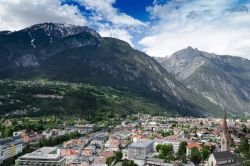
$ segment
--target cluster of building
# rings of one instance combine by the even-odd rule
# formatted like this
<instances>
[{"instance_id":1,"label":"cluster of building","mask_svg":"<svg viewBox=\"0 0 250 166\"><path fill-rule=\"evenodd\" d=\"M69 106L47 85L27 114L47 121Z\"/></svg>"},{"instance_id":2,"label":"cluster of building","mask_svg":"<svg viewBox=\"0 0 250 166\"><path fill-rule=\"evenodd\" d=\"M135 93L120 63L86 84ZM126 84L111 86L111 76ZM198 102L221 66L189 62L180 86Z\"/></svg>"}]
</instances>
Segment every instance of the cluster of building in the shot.
<instances>
[{"instance_id":1,"label":"cluster of building","mask_svg":"<svg viewBox=\"0 0 250 166\"><path fill-rule=\"evenodd\" d=\"M67 141L62 144L55 147L44 147L33 152L19 157L16 161L16 165L29 165L82 166L107 166L106 162L108 158L114 156L118 151L123 153L122 160L132 160L139 166L171 166L178 163L181 166L181 161L167 163L162 159L157 158L158 154L155 147L160 144L173 144L174 156L178 152L179 146L181 142L187 142L186 153L187 159L191 154L192 149L196 148L201 151L205 145L211 149L213 153L211 153L204 165L210 166L223 165L229 165L236 166L240 165L238 157L230 145L234 140L235 148L239 145L239 137L243 134L242 123L236 120L227 120L226 113L224 119L180 118L153 117L148 115L138 115L136 121L130 122L125 121L115 128L110 131L104 130L93 133L94 125L79 125L65 128L64 130L53 130L43 133L43 137L49 138L58 135L64 134L69 132L92 133L82 137ZM38 139L31 139L37 137L29 135L29 137L21 136L20 133L15 133L16 137L0 140L0 150L4 152L4 157L1 156L1 162L6 158L12 157L21 152L23 148L23 142L30 143ZM244 125L250 127L250 122L244 122ZM194 165L192 162L188 161L187 165Z\"/></svg>"},{"instance_id":2,"label":"cluster of building","mask_svg":"<svg viewBox=\"0 0 250 166\"><path fill-rule=\"evenodd\" d=\"M65 129L53 129L49 131L43 131L42 133L32 132L25 132L25 130L21 131L17 131L13 132L13 136L12 137L4 138L0 138L0 164L4 162L3 161L14 157L22 152L26 144L37 144L42 139L49 139L55 137L61 136L67 134L71 132L77 132L81 134L85 134L93 131L95 126L91 124L87 124L85 125L79 125L68 127ZM43 151L43 149L41 153L45 152ZM9 123L8 121L5 123ZM36 154L38 153L33 152Z\"/></svg>"},{"instance_id":3,"label":"cluster of building","mask_svg":"<svg viewBox=\"0 0 250 166\"><path fill-rule=\"evenodd\" d=\"M13 132L13 136L20 136L24 143L34 144L38 143L41 139L46 138L44 139L49 139L49 138L61 136L72 132L77 132L80 134L85 134L93 131L95 127L95 125L91 124L87 124L85 125L78 125L67 127L64 129L54 129L47 131L43 131L42 133L32 132L32 131L27 133L25 130L21 131Z\"/></svg>"}]
</instances>

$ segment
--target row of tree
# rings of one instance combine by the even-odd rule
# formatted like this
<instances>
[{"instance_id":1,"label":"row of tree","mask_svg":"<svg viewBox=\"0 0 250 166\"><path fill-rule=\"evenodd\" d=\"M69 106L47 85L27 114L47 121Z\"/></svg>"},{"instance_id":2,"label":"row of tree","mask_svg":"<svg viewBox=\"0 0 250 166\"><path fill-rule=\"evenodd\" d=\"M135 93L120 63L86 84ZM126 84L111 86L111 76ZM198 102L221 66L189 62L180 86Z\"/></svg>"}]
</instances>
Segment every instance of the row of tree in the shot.
<instances>
[{"instance_id":1,"label":"row of tree","mask_svg":"<svg viewBox=\"0 0 250 166\"><path fill-rule=\"evenodd\" d=\"M177 153L175 157L174 154L173 145L171 144L158 144L156 147L156 151L160 153L159 154L157 157L161 159L164 159L164 161L169 163L170 161L179 160L183 162L183 163L187 163L187 159L186 152L187 142L181 142L179 146L178 152ZM207 159L211 153L211 149L207 146L203 146L201 150L200 150L195 147L191 149L191 153L189 157L191 161L195 163L195 164L199 164L202 161L208 160Z\"/></svg>"}]
</instances>

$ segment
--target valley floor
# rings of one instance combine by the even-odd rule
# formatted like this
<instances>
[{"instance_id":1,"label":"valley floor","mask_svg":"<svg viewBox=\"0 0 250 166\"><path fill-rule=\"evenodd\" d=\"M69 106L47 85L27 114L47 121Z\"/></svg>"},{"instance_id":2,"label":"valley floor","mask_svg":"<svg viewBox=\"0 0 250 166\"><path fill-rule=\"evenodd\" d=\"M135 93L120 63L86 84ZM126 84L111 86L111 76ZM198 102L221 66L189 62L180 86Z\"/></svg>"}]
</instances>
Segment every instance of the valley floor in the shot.
<instances>
[{"instance_id":1,"label":"valley floor","mask_svg":"<svg viewBox=\"0 0 250 166\"><path fill-rule=\"evenodd\" d=\"M57 163L62 162L66 165L97 165L101 164L108 165L140 165L138 166L148 165L153 163L164 166L171 165L175 163L182 163L186 165L192 165L196 164L205 165L209 165L212 157L220 153L229 153L228 155L232 157L234 164L244 163L249 157L250 146L248 142L250 138L250 121L246 119L228 119L227 124L230 137L230 152L221 151L221 142L223 130L223 119L219 118L192 118L178 117L180 118L161 116L152 116L148 114L132 114L123 119L117 120L116 122L108 121L104 121L97 123L90 123L88 120L80 118L71 118L63 120L55 116L45 117L32 117L1 119L1 129L2 137L8 137L0 139L0 146L6 146L12 143L17 154L17 146L22 149L15 158L7 158L2 165L10 165L15 162L20 165L23 163L37 163L38 161L44 163L51 161L43 156L51 156L53 161ZM7 149L1 149L3 154L7 154ZM27 155L33 157L27 159ZM3 160L3 156L1 156L1 161ZM237 160L240 156L241 160Z\"/></svg>"}]
</instances>

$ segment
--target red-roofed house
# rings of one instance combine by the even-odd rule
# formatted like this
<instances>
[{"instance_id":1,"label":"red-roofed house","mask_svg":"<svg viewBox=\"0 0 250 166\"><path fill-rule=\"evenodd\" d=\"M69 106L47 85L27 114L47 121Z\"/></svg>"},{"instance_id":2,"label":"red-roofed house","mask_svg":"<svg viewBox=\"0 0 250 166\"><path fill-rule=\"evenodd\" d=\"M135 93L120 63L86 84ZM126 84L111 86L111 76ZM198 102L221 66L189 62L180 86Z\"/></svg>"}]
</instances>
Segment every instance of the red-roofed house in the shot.
<instances>
[{"instance_id":1,"label":"red-roofed house","mask_svg":"<svg viewBox=\"0 0 250 166\"><path fill-rule=\"evenodd\" d=\"M96 156L94 159L94 164L106 164L106 159L108 159L104 156Z\"/></svg>"},{"instance_id":2,"label":"red-roofed house","mask_svg":"<svg viewBox=\"0 0 250 166\"><path fill-rule=\"evenodd\" d=\"M76 150L72 149L61 149L60 153L61 151L61 156L68 156L77 155L80 153Z\"/></svg>"},{"instance_id":3,"label":"red-roofed house","mask_svg":"<svg viewBox=\"0 0 250 166\"><path fill-rule=\"evenodd\" d=\"M110 138L105 145L105 147L109 149L110 150L115 151L119 151L120 145L121 144L120 140L119 140L115 138Z\"/></svg>"},{"instance_id":4,"label":"red-roofed house","mask_svg":"<svg viewBox=\"0 0 250 166\"><path fill-rule=\"evenodd\" d=\"M41 138L41 136L35 133L29 133L31 134L27 134L22 136L22 140L26 143L38 142Z\"/></svg>"},{"instance_id":5,"label":"red-roofed house","mask_svg":"<svg viewBox=\"0 0 250 166\"><path fill-rule=\"evenodd\" d=\"M202 150L202 146L197 142L192 142L194 143L191 143L187 145L187 148L186 153L188 157L191 153L192 148L197 148L198 150Z\"/></svg>"}]
</instances>

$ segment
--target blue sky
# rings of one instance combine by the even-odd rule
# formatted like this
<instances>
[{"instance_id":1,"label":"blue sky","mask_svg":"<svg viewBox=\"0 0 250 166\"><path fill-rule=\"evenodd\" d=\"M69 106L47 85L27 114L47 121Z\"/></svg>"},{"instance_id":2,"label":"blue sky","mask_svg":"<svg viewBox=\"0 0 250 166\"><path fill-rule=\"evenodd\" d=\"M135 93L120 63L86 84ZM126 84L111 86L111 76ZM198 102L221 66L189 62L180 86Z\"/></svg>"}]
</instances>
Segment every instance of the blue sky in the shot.
<instances>
[{"instance_id":1,"label":"blue sky","mask_svg":"<svg viewBox=\"0 0 250 166\"><path fill-rule=\"evenodd\" d=\"M113 6L118 9L122 12L126 13L131 16L144 22L149 20L149 16L150 16L148 12L146 12L146 7L151 5L153 4L153 0L139 0L136 4L135 2L134 4L135 0L117 0L115 4Z\"/></svg>"},{"instance_id":2,"label":"blue sky","mask_svg":"<svg viewBox=\"0 0 250 166\"><path fill-rule=\"evenodd\" d=\"M1 0L0 11L0 30L18 30L37 23L46 22L62 22L70 24L88 26L96 30L103 36L119 38L126 41L135 48L145 52L151 56L169 56L174 52L189 46L202 50L219 54L226 54L250 58L250 0L31 0Z\"/></svg>"}]
</instances>

